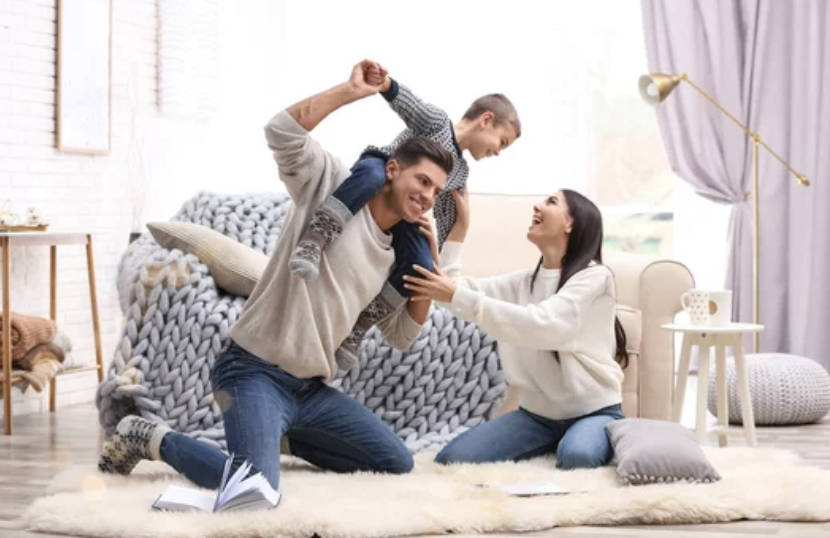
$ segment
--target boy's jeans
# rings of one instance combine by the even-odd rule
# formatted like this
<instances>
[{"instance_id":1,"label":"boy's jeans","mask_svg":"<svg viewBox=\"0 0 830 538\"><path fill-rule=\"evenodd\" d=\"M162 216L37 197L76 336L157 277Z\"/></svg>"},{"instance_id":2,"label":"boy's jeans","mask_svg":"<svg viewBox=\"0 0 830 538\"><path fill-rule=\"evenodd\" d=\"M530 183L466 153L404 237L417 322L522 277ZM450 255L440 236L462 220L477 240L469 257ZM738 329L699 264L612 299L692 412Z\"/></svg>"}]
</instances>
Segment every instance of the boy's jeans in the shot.
<instances>
[{"instance_id":1,"label":"boy's jeans","mask_svg":"<svg viewBox=\"0 0 830 538\"><path fill-rule=\"evenodd\" d=\"M407 298L411 296L411 291L403 287L403 275L421 276L412 269L413 263L432 271L434 266L429 244L426 238L420 231L417 224L401 221L391 229L396 262L388 280L401 296ZM331 195L345 205L353 215L359 211L376 195L380 192L386 182L386 160L373 155L363 155L351 169L351 174Z\"/></svg>"}]
</instances>

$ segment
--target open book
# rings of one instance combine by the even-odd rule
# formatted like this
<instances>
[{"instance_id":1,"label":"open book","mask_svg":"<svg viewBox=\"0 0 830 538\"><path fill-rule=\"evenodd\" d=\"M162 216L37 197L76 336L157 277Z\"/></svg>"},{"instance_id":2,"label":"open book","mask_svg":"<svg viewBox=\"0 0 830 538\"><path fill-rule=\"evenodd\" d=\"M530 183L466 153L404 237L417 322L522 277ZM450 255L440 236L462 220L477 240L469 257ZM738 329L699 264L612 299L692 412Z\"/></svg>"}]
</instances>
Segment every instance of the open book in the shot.
<instances>
[{"instance_id":1,"label":"open book","mask_svg":"<svg viewBox=\"0 0 830 538\"><path fill-rule=\"evenodd\" d=\"M488 488L499 489L511 496L526 497L549 495L565 495L573 493L580 493L581 491L570 490L551 483L502 483L500 484L478 484L478 487L484 487Z\"/></svg>"},{"instance_id":2,"label":"open book","mask_svg":"<svg viewBox=\"0 0 830 538\"><path fill-rule=\"evenodd\" d=\"M230 455L226 463L218 493L214 496L203 491L174 485L168 486L167 490L153 503L152 507L157 510L170 511L186 511L223 512L239 510L261 510L274 508L279 504L282 495L273 489L261 473L246 478L251 468L251 464L247 461L243 464L230 476L230 471L234 455Z\"/></svg>"}]
</instances>

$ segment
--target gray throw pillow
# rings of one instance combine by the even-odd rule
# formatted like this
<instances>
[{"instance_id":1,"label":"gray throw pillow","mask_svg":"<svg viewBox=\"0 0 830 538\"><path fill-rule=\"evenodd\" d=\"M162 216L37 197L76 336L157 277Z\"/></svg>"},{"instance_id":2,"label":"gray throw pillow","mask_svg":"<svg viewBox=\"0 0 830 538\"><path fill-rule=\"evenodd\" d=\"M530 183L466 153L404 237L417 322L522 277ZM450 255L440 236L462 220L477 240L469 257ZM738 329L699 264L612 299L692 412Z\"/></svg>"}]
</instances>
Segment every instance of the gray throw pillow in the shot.
<instances>
[{"instance_id":1,"label":"gray throw pillow","mask_svg":"<svg viewBox=\"0 0 830 538\"><path fill-rule=\"evenodd\" d=\"M615 453L615 459L617 463L617 474L623 483L634 485L677 482L706 483L719 481L721 477L707 459L694 434L686 428L673 422L645 419L624 419L607 423L606 430Z\"/></svg>"}]
</instances>

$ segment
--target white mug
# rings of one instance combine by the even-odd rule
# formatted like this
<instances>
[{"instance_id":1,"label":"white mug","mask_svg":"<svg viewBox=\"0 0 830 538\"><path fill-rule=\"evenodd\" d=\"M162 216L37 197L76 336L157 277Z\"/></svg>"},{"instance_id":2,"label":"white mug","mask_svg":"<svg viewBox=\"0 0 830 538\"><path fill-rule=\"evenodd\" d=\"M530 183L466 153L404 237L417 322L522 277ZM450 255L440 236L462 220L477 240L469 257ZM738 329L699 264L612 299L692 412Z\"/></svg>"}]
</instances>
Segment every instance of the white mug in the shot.
<instances>
[{"instance_id":1,"label":"white mug","mask_svg":"<svg viewBox=\"0 0 830 538\"><path fill-rule=\"evenodd\" d=\"M731 322L732 300L732 291L713 291L694 289L682 295L680 300L682 308L688 313L691 324L718 327L728 326Z\"/></svg>"},{"instance_id":2,"label":"white mug","mask_svg":"<svg viewBox=\"0 0 830 538\"><path fill-rule=\"evenodd\" d=\"M710 322L710 326L717 327L722 327L730 325L732 321L732 292L727 290L708 291L708 307Z\"/></svg>"},{"instance_id":3,"label":"white mug","mask_svg":"<svg viewBox=\"0 0 830 538\"><path fill-rule=\"evenodd\" d=\"M681 306L686 311L689 316L690 323L693 325L704 325L708 326L710 323L710 319L708 303L709 303L709 293L705 290L701 290L693 289L683 294L680 299Z\"/></svg>"}]
</instances>

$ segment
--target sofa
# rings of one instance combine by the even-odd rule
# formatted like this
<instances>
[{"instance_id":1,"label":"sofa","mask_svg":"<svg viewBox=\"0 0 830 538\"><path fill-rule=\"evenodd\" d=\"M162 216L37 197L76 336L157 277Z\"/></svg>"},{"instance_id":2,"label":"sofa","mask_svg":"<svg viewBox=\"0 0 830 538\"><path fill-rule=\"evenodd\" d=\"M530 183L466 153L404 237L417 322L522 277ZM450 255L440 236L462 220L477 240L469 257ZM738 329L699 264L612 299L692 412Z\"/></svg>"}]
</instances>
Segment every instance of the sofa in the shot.
<instances>
[{"instance_id":1,"label":"sofa","mask_svg":"<svg viewBox=\"0 0 830 538\"><path fill-rule=\"evenodd\" d=\"M209 380L210 368L227 340L228 329L237 318L270 253L276 244L291 201L285 193L230 195L201 192L186 202L168 224L188 226L186 233L158 222L131 244L121 259L116 282L124 321L121 340L96 395L100 423L109 435L126 414L139 414L204 441L225 447L221 413L213 398ZM413 452L441 445L467 429L507 411L516 404L508 395L498 359L498 344L473 324L455 318L448 310L434 306L417 342L406 353L391 349L375 327L368 332L361 347L358 368L338 373L332 385L361 402L391 426ZM626 253L608 253L606 261L616 275L619 299L619 317L628 335L630 363L625 372L623 411L629 416L669 420L673 383L673 338L659 326L671 321L680 308L679 296L694 285L690 272L679 263ZM490 275L534 266L538 258L534 247L524 239L535 197L471 196L472 223L464 258L468 275Z\"/></svg>"}]
</instances>

